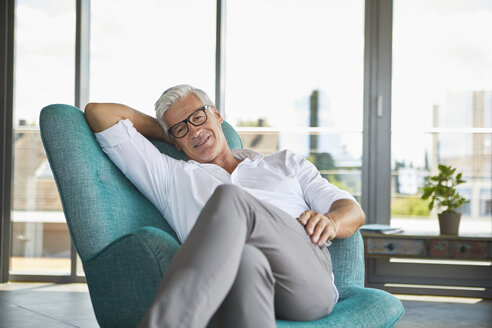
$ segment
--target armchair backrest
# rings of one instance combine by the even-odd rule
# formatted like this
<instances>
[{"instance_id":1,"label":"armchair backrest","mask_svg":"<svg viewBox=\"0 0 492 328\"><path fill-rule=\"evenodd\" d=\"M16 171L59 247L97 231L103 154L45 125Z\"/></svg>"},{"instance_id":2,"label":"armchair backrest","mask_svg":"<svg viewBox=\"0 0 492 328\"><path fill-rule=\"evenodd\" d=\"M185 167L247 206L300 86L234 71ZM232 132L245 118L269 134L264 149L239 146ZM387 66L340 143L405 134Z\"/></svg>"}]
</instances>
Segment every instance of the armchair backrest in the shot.
<instances>
[{"instance_id":1,"label":"armchair backrest","mask_svg":"<svg viewBox=\"0 0 492 328\"><path fill-rule=\"evenodd\" d=\"M102 151L97 142L81 111L73 106L56 104L43 108L40 114L40 130L43 143L59 192L64 212L73 243L83 261L99 251L116 239L142 226L154 226L173 233L171 229L154 206L134 187Z\"/></svg>"},{"instance_id":2,"label":"armchair backrest","mask_svg":"<svg viewBox=\"0 0 492 328\"><path fill-rule=\"evenodd\" d=\"M47 155L60 195L63 208L71 236L75 246L82 260L89 258L114 240L143 226L153 226L164 230L177 239L175 234L159 212L126 178L101 150L81 110L69 105L56 104L43 108L40 115L40 128L41 136ZM186 159L184 154L165 142L152 141L161 150L176 158ZM227 136L235 142L231 146L241 147L239 135L226 123Z\"/></svg>"},{"instance_id":3,"label":"armchair backrest","mask_svg":"<svg viewBox=\"0 0 492 328\"><path fill-rule=\"evenodd\" d=\"M81 110L70 105L56 104L43 108L40 115L40 130L43 143L60 195L69 230L76 249L83 261L91 257L113 241L144 226L153 226L164 230L169 233L177 240L176 235L159 212L127 179L109 159L100 148ZM330 248L337 285L362 285L364 273L362 237L357 233L348 239L335 240ZM237 132L225 121L222 127L230 148L242 148L242 144ZM186 155L165 142L150 140L160 151L175 158L186 160Z\"/></svg>"}]
</instances>

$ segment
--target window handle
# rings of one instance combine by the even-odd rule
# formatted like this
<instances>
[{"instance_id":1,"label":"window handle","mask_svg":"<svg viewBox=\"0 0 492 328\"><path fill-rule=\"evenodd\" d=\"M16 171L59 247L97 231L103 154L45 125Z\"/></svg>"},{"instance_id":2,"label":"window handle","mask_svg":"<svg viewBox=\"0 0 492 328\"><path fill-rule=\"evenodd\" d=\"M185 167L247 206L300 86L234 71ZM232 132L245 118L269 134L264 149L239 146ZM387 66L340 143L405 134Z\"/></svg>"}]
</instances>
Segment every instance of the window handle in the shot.
<instances>
[{"instance_id":1,"label":"window handle","mask_svg":"<svg viewBox=\"0 0 492 328\"><path fill-rule=\"evenodd\" d=\"M382 118L383 116L383 96L379 95L377 98L377 116L378 118Z\"/></svg>"}]
</instances>

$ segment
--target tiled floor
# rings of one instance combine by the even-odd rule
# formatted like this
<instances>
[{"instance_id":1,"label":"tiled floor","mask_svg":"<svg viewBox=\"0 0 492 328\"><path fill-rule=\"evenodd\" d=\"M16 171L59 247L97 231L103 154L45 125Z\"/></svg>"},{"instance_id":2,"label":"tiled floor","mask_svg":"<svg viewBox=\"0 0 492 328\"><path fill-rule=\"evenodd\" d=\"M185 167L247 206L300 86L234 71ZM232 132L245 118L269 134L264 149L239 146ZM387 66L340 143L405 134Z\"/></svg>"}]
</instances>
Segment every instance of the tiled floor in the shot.
<instances>
[{"instance_id":1,"label":"tiled floor","mask_svg":"<svg viewBox=\"0 0 492 328\"><path fill-rule=\"evenodd\" d=\"M46 283L10 283L8 284L0 284L0 328L26 328L30 327L65 328L70 327L93 328L98 327L92 308L86 284L78 284L58 285ZM449 328L459 327L474 328L481 328L492 327L492 300L449 298L408 296L402 295L401 297L407 312L395 328L419 328L423 327L434 328L444 327Z\"/></svg>"},{"instance_id":2,"label":"tiled floor","mask_svg":"<svg viewBox=\"0 0 492 328\"><path fill-rule=\"evenodd\" d=\"M7 284L0 284L0 328L35 327L59 328L64 327L78 327L89 328L98 327L93 311L86 284L80 284L58 285L43 283L12 283Z\"/></svg>"},{"instance_id":3,"label":"tiled floor","mask_svg":"<svg viewBox=\"0 0 492 328\"><path fill-rule=\"evenodd\" d=\"M467 298L441 297L417 296L397 295L403 302L406 311L403 317L395 328L418 328L422 327L435 328L488 328L492 327L492 300L486 300Z\"/></svg>"}]
</instances>

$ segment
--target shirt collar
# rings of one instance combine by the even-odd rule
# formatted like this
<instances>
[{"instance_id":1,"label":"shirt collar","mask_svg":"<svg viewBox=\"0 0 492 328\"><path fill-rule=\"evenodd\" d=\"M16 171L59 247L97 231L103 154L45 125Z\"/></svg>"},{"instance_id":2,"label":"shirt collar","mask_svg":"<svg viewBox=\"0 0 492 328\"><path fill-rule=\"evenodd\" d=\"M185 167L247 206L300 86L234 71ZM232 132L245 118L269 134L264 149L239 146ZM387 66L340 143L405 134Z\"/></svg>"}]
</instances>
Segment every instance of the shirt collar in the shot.
<instances>
[{"instance_id":1,"label":"shirt collar","mask_svg":"<svg viewBox=\"0 0 492 328\"><path fill-rule=\"evenodd\" d=\"M260 153L249 149L232 149L231 151L233 155L235 158L240 160L239 166L240 164L247 162L255 162L255 161L263 159L264 157L265 156ZM218 166L214 164L204 163L200 163L194 160L189 160L186 162L190 163L205 167L210 166Z\"/></svg>"},{"instance_id":2,"label":"shirt collar","mask_svg":"<svg viewBox=\"0 0 492 328\"><path fill-rule=\"evenodd\" d=\"M261 159L265 156L260 153L249 149L234 149L232 150L231 150L234 157L240 160L248 159L253 162L254 161Z\"/></svg>"}]
</instances>

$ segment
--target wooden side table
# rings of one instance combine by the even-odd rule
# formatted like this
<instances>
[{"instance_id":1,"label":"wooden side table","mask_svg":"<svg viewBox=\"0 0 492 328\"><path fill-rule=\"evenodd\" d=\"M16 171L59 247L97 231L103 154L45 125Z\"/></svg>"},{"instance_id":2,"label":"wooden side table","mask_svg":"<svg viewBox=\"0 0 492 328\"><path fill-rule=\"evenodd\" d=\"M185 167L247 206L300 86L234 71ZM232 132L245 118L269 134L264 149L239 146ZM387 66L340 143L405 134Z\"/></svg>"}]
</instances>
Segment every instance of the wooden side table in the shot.
<instances>
[{"instance_id":1,"label":"wooden side table","mask_svg":"<svg viewBox=\"0 0 492 328\"><path fill-rule=\"evenodd\" d=\"M426 234L412 234L408 232L396 234L368 233L362 233L364 241L366 261L366 283L369 287L380 288L392 293L455 296L485 298L492 298L492 234L483 234L477 236ZM462 261L462 266L458 263Z\"/></svg>"},{"instance_id":2,"label":"wooden side table","mask_svg":"<svg viewBox=\"0 0 492 328\"><path fill-rule=\"evenodd\" d=\"M437 259L453 259L476 260L492 260L492 234L490 237L482 236L481 237L469 236L437 235L414 235L406 233L400 234L362 233L365 249L365 257L397 257L414 258Z\"/></svg>"}]
</instances>

